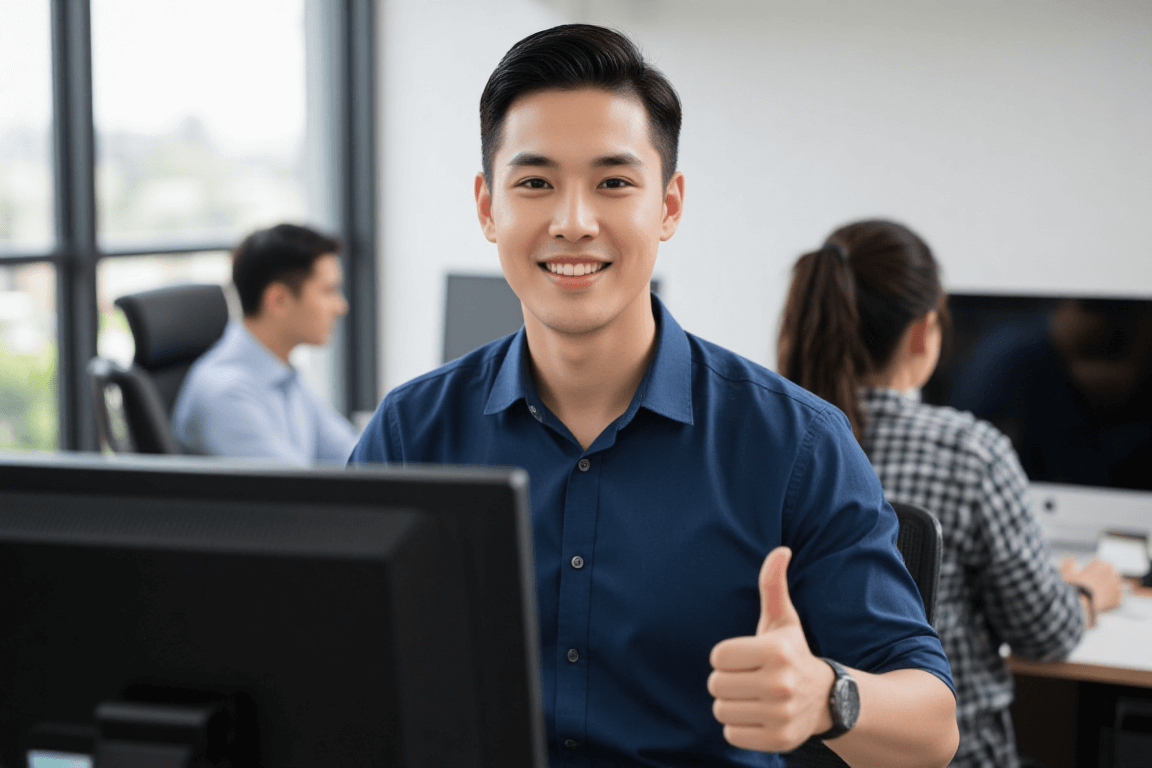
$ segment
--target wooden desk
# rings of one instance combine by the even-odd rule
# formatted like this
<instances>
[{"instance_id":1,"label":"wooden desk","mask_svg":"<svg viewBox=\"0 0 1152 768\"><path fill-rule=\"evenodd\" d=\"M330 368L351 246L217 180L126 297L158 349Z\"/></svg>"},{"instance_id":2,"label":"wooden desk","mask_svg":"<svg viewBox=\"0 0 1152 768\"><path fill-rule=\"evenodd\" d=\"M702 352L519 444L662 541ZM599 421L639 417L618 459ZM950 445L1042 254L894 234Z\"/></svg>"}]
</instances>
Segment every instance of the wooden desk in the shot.
<instances>
[{"instance_id":1,"label":"wooden desk","mask_svg":"<svg viewBox=\"0 0 1152 768\"><path fill-rule=\"evenodd\" d=\"M1133 602L1128 616L1106 614L1067 661L1042 663L1011 656L1009 664L1017 683L1017 696L1012 710L1020 752L1043 760L1047 768L1070 768L1099 765L1102 753L1108 750L1116 702L1121 698L1152 699L1152 645L1145 636L1152 628L1152 621L1138 621L1152 599L1152 588L1133 586L1132 595L1141 599Z\"/></svg>"}]
</instances>

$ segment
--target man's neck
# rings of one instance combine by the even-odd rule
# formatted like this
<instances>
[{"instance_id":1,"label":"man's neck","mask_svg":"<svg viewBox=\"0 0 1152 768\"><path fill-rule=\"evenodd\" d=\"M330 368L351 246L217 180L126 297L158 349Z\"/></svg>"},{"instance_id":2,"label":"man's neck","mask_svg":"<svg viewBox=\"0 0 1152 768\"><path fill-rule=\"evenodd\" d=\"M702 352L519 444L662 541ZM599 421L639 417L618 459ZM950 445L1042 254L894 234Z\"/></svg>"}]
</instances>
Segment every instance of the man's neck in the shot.
<instances>
[{"instance_id":1,"label":"man's neck","mask_svg":"<svg viewBox=\"0 0 1152 768\"><path fill-rule=\"evenodd\" d=\"M289 355L296 344L283 337L272 324L267 322L260 316L253 317L245 316L242 321L246 329L264 346L286 364L289 364Z\"/></svg>"},{"instance_id":2,"label":"man's neck","mask_svg":"<svg viewBox=\"0 0 1152 768\"><path fill-rule=\"evenodd\" d=\"M554 415L564 423L586 450L604 429L627 410L656 350L656 328L648 291L608 325L591 333L575 335L559 333L528 317L526 323L532 374L542 401Z\"/></svg>"}]
</instances>

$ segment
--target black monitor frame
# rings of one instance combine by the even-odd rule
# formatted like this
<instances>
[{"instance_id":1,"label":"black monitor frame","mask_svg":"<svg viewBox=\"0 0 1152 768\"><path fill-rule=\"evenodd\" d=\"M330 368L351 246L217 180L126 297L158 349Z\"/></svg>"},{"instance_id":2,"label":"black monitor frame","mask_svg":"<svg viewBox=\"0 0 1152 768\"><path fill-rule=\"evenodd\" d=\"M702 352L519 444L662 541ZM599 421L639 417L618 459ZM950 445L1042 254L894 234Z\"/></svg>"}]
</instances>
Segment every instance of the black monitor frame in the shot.
<instances>
[{"instance_id":1,"label":"black monitor frame","mask_svg":"<svg viewBox=\"0 0 1152 768\"><path fill-rule=\"evenodd\" d=\"M0 765L21 765L28 750L109 752L137 738L148 748L175 739L193 751L194 765L419 765L546 766L527 476L518 469L383 466L300 470L260 464L234 465L211 459L0 454Z\"/></svg>"}]
</instances>

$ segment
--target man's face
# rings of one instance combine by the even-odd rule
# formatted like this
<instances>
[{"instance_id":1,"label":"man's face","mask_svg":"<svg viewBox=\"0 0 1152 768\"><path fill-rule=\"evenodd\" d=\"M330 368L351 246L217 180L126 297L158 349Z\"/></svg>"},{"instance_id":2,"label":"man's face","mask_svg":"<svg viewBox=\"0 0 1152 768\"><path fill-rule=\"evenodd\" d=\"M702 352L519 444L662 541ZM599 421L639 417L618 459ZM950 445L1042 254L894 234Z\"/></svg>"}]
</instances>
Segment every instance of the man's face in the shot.
<instances>
[{"instance_id":1,"label":"man's face","mask_svg":"<svg viewBox=\"0 0 1152 768\"><path fill-rule=\"evenodd\" d=\"M298 295L287 290L282 317L291 337L298 343L321 345L327 342L332 332L336 319L347 313L348 305L341 291L341 270L339 260L335 254L325 254L314 260L312 272L301 285Z\"/></svg>"},{"instance_id":2,"label":"man's face","mask_svg":"<svg viewBox=\"0 0 1152 768\"><path fill-rule=\"evenodd\" d=\"M485 236L497 245L504 275L524 306L526 324L537 322L561 334L587 334L607 327L627 310L648 312L648 287L659 243L673 235L680 217L684 178L678 172L666 190L662 183L660 155L650 140L647 111L637 99L593 88L572 91L548 90L514 100L504 119L501 144L493 157L491 185L478 175L475 189L479 216Z\"/></svg>"}]
</instances>

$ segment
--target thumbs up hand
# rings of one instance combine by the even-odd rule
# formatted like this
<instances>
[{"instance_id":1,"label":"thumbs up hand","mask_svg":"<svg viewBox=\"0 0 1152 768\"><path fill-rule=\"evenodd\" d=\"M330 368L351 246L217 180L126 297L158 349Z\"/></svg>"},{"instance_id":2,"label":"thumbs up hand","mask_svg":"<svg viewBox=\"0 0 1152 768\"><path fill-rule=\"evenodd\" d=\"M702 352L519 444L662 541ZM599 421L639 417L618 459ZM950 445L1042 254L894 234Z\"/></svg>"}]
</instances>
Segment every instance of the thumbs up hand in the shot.
<instances>
[{"instance_id":1,"label":"thumbs up hand","mask_svg":"<svg viewBox=\"0 0 1152 768\"><path fill-rule=\"evenodd\" d=\"M708 689L714 698L713 714L724 726L724 738L736 747L771 752L790 751L815 734L828 730L833 725L828 704L834 677L831 667L810 652L798 614L791 601L787 581L787 569L792 553L788 547L777 547L765 559L759 577L761 612L755 635L724 640L713 648L710 657L713 670L708 679Z\"/></svg>"}]
</instances>

